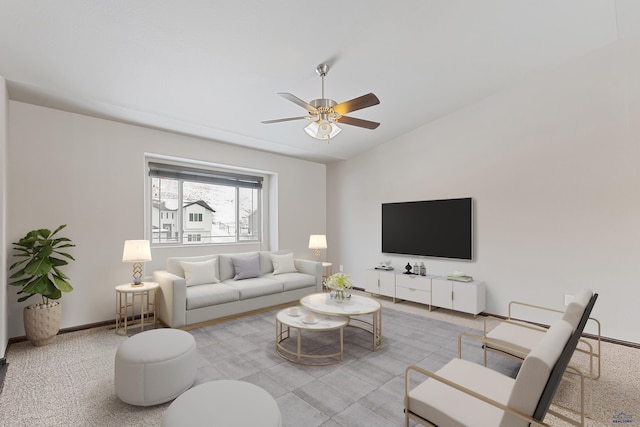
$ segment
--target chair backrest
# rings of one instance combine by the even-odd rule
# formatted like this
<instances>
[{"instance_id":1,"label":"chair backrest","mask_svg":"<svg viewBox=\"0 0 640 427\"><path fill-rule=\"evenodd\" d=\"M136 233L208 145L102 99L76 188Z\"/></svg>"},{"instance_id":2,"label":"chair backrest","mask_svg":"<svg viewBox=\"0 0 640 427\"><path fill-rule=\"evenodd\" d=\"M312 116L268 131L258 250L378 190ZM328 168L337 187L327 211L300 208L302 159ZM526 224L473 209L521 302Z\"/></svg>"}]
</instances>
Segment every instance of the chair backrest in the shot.
<instances>
[{"instance_id":1,"label":"chair backrest","mask_svg":"<svg viewBox=\"0 0 640 427\"><path fill-rule=\"evenodd\" d=\"M597 298L598 294L594 293L591 297L583 312L577 327L573 332L549 376L547 383L532 418L542 421L548 410L566 369L571 359L583 332Z\"/></svg>"},{"instance_id":2,"label":"chair backrest","mask_svg":"<svg viewBox=\"0 0 640 427\"><path fill-rule=\"evenodd\" d=\"M573 328L569 323L563 320L556 320L525 358L519 371L507 403L508 406L528 415L532 415L543 393L550 376L572 334ZM501 421L500 425L509 427L520 426L526 427L529 423L506 412Z\"/></svg>"},{"instance_id":3,"label":"chair backrest","mask_svg":"<svg viewBox=\"0 0 640 427\"><path fill-rule=\"evenodd\" d=\"M568 323L572 325L573 331L577 328L581 319L585 309L591 299L593 295L592 291L588 289L583 289L576 294L574 299L567 307L563 316L563 320L567 321Z\"/></svg>"}]
</instances>

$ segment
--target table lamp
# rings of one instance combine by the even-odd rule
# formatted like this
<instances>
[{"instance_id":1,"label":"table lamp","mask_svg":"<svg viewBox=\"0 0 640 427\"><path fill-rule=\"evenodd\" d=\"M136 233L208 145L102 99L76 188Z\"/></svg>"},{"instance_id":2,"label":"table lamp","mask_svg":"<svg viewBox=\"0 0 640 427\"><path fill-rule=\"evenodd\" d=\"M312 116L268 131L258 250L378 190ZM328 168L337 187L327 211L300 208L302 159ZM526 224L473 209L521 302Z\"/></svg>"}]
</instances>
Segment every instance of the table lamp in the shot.
<instances>
[{"instance_id":1,"label":"table lamp","mask_svg":"<svg viewBox=\"0 0 640 427\"><path fill-rule=\"evenodd\" d=\"M132 287L143 285L141 281L142 273L142 263L147 262L152 260L150 249L150 244L148 240L125 240L122 261L133 263L133 280Z\"/></svg>"},{"instance_id":2,"label":"table lamp","mask_svg":"<svg viewBox=\"0 0 640 427\"><path fill-rule=\"evenodd\" d=\"M321 249L326 249L327 247L326 235L310 235L309 242L309 249L315 249L315 256L318 261L320 261Z\"/></svg>"}]
</instances>

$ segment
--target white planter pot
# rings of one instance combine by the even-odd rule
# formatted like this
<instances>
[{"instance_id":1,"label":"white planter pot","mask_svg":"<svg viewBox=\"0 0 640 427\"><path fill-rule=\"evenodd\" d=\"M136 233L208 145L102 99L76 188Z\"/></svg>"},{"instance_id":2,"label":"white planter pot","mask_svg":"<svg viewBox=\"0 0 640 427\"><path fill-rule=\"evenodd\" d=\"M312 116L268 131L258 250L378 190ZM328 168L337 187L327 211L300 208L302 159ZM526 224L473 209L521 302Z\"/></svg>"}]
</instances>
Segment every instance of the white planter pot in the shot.
<instances>
[{"instance_id":1,"label":"white planter pot","mask_svg":"<svg viewBox=\"0 0 640 427\"><path fill-rule=\"evenodd\" d=\"M25 307L23 311L23 317L25 332L27 337L33 345L38 346L49 344L57 334L59 330L61 319L61 303L58 303L50 307L36 308Z\"/></svg>"}]
</instances>

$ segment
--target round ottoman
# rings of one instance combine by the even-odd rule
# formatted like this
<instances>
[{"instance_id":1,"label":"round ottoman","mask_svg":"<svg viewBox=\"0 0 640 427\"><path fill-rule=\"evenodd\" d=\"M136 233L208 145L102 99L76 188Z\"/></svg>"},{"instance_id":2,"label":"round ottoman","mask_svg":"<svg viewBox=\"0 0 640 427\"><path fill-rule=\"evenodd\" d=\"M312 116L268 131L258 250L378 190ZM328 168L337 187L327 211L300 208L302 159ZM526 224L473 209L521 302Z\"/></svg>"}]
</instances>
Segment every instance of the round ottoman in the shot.
<instances>
[{"instance_id":1,"label":"round ottoman","mask_svg":"<svg viewBox=\"0 0 640 427\"><path fill-rule=\"evenodd\" d=\"M162 427L188 426L193 427L203 426L238 427L256 426L265 427L281 427L281 414L276 402L270 394L261 388L251 383L233 380L220 380L204 383L196 386L185 392L169 405L162 422Z\"/></svg>"},{"instance_id":2,"label":"round ottoman","mask_svg":"<svg viewBox=\"0 0 640 427\"><path fill-rule=\"evenodd\" d=\"M142 332L130 337L119 346L115 358L115 387L116 395L123 401L132 405L147 406L163 403L175 398L190 387L195 379L196 367L196 346L194 337L187 332L176 329L156 329Z\"/></svg>"}]
</instances>

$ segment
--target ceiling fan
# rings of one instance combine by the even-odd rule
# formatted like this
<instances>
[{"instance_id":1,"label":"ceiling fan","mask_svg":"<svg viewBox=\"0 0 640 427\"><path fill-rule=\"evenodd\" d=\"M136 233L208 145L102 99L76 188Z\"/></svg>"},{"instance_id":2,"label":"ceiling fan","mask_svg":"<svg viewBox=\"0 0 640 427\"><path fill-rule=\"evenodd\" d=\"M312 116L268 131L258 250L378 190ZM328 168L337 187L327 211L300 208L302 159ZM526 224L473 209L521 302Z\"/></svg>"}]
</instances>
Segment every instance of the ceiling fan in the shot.
<instances>
[{"instance_id":1,"label":"ceiling fan","mask_svg":"<svg viewBox=\"0 0 640 427\"><path fill-rule=\"evenodd\" d=\"M334 100L325 98L324 93L324 78L327 74L329 69L329 64L321 64L316 67L316 72L322 79L322 98L313 100L308 103L301 99L290 93L277 93L282 97L306 109L309 115L272 120L262 121L263 124L267 124L306 119L312 122L305 127L305 131L314 138L329 141L342 130L335 123L345 124L375 130L381 123L346 116L345 114L379 104L379 100L372 92L339 104Z\"/></svg>"}]
</instances>

